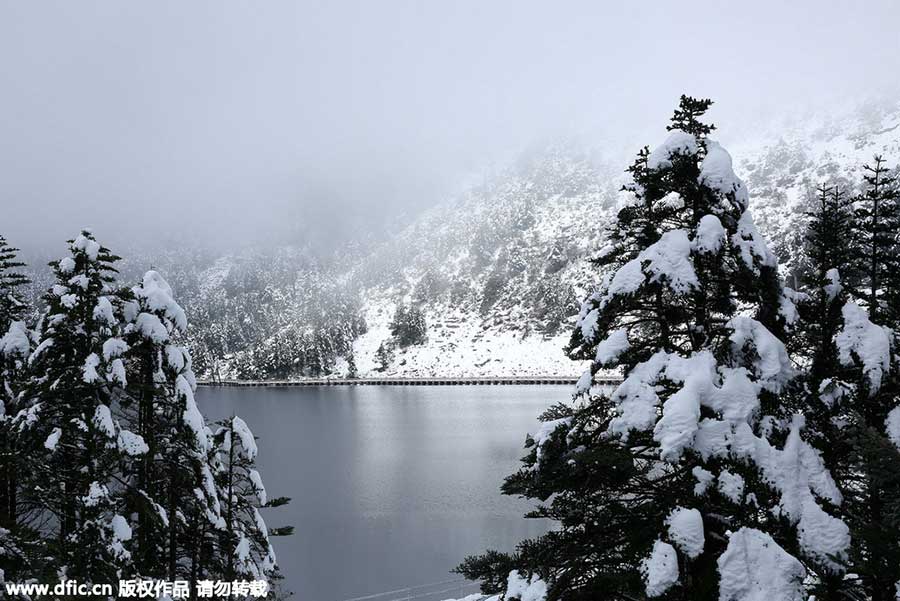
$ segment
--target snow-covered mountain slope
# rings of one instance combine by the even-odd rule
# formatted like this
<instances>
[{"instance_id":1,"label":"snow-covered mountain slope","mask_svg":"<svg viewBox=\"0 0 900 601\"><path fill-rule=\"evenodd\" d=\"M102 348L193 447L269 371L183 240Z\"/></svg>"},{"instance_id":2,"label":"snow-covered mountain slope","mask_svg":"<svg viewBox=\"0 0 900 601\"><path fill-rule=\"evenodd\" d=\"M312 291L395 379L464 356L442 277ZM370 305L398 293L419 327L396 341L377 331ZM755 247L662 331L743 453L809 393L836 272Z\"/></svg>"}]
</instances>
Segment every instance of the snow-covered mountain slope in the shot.
<instances>
[{"instance_id":1,"label":"snow-covered mountain slope","mask_svg":"<svg viewBox=\"0 0 900 601\"><path fill-rule=\"evenodd\" d=\"M385 374L412 375L579 374L584 367L568 360L561 351L568 338L569 320L597 277L588 260L603 245L603 228L610 221L627 158L599 161L557 147L527 156L513 167L473 189L458 200L432 210L358 265L346 278L360 291L368 330L353 344L359 372L371 374L380 366L374 355L382 342L390 340L389 322L399 304L419 306L425 314L429 337L425 344L397 350ZM782 127L771 123L728 145L736 170L750 189L751 207L758 226L779 256L785 278L789 280L802 268L802 238L808 211L818 184L837 185L852 195L860 187L862 166L876 154L884 154L890 163L900 160L900 102L870 101L846 111L786 118Z\"/></svg>"},{"instance_id":2,"label":"snow-covered mountain slope","mask_svg":"<svg viewBox=\"0 0 900 601\"><path fill-rule=\"evenodd\" d=\"M382 243L361 242L338 257L318 258L308 248L238 249L223 257L200 249L162 252L133 252L116 248L126 259L121 265L123 283L133 283L150 266L164 273L190 316L189 339L201 377L280 378L347 374L354 370L360 375L579 375L584 367L568 360L562 351L581 300L597 284L598 274L589 261L604 244L604 228L613 218L618 192L633 156L580 152L563 143L531 152L452 199L424 213ZM860 188L862 166L881 153L891 166L900 162L900 101L894 99L869 101L841 111L796 113L757 124L723 124L722 139L733 158L736 172L748 185L754 219L778 256L788 283L803 267L802 239L808 210L818 184L838 185L850 195ZM398 306L420 311L425 323L425 342L401 348L390 327ZM38 297L49 284L49 271L36 269L33 296ZM658 140L634 139L631 150L666 139L661 127Z\"/></svg>"},{"instance_id":3,"label":"snow-covered mountain slope","mask_svg":"<svg viewBox=\"0 0 900 601\"><path fill-rule=\"evenodd\" d=\"M583 369L567 359L561 350L569 338L568 321L577 312L581 298L596 279L585 259L598 250L620 178L613 170L589 158L554 147L540 153L534 153L450 203L433 209L359 264L347 276L348 284L361 291L368 331L353 344L359 372L370 374L380 367L374 355L383 342L391 340L389 324L398 305L414 306L423 311L427 327L427 343L394 350L394 359L383 373L394 375L576 375Z\"/></svg>"},{"instance_id":4,"label":"snow-covered mountain slope","mask_svg":"<svg viewBox=\"0 0 900 601\"><path fill-rule=\"evenodd\" d=\"M851 108L822 114L805 114L785 119L780 126L771 124L729 146L737 172L747 184L751 195L751 205L757 225L779 256L782 271L789 282L802 266L802 238L807 220L805 212L810 210L818 185L836 186L850 196L859 192L864 167L877 154L883 155L891 168L900 163L900 100L883 98L864 102Z\"/></svg>"}]
</instances>

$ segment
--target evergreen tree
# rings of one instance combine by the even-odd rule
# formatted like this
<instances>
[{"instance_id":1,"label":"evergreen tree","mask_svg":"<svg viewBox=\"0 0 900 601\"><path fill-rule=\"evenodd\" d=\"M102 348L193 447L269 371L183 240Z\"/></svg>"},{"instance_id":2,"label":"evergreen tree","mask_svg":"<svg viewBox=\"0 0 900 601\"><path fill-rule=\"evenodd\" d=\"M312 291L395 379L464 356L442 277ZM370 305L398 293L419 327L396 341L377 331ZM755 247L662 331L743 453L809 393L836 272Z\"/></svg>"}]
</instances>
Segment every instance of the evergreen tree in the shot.
<instances>
[{"instance_id":1,"label":"evergreen tree","mask_svg":"<svg viewBox=\"0 0 900 601\"><path fill-rule=\"evenodd\" d=\"M848 297L841 283L840 269L852 258L852 206L845 201L837 189L823 185L818 188L818 204L807 215L809 220L804 240L807 269L802 282L805 292L797 295L800 320L791 347L801 358L804 369L794 388L796 410L804 413L807 419L806 437L821 453L825 464L837 479L838 488L842 489L840 462L852 448L843 430L847 410L843 398L847 392L839 376L842 370L834 341L843 324L841 310ZM841 599L852 590L852 581L840 572L824 569L820 565L810 564L817 577L809 590L819 600ZM847 501L844 497L840 514L850 526L853 541L852 522L846 518Z\"/></svg>"},{"instance_id":2,"label":"evergreen tree","mask_svg":"<svg viewBox=\"0 0 900 601\"><path fill-rule=\"evenodd\" d=\"M135 535L136 558L144 574L167 580L186 579L194 583L191 563L195 555L196 532L199 521L214 529L222 521L218 497L208 459L211 447L210 434L194 400L195 379L188 350L177 343L177 336L183 336L187 328L186 314L174 298L172 289L158 272L148 271L140 284L132 289L126 317L129 323L127 336L129 367L128 404L129 415L149 449L134 466L134 472L128 475L133 493L130 501L138 519Z\"/></svg>"},{"instance_id":3,"label":"evergreen tree","mask_svg":"<svg viewBox=\"0 0 900 601\"><path fill-rule=\"evenodd\" d=\"M890 326L897 330L900 325L900 306L896 294L900 285L900 249L897 242L897 236L900 229L900 205L896 179L887 167L882 155L875 155L873 163L864 165L865 192L855 199L855 241L858 252L853 265L855 271L849 275L853 292L865 305L872 319Z\"/></svg>"},{"instance_id":4,"label":"evergreen tree","mask_svg":"<svg viewBox=\"0 0 900 601\"><path fill-rule=\"evenodd\" d=\"M389 369L394 357L394 347L392 342L388 340L381 343L378 348L375 355L375 360L377 364L376 370L383 373Z\"/></svg>"},{"instance_id":5,"label":"evergreen tree","mask_svg":"<svg viewBox=\"0 0 900 601\"><path fill-rule=\"evenodd\" d=\"M892 281L896 276L898 247L896 236L897 198L881 157L875 157L874 167L865 166L866 192L854 200L855 211L852 215L838 195L820 191L821 205L811 218L807 238L814 276L807 289L808 299L801 305L801 339L808 362L800 406L810 418L810 436L819 440L825 464L835 477L843 499L841 513L851 532L848 578L820 572L814 594L823 599L865 598L886 601L893 598L900 572L900 364L894 350L897 346L895 310L890 301Z\"/></svg>"},{"instance_id":6,"label":"evergreen tree","mask_svg":"<svg viewBox=\"0 0 900 601\"><path fill-rule=\"evenodd\" d=\"M115 415L120 411L126 381L123 355L126 349L120 326L125 297L113 287L116 257L86 230L69 243L69 255L51 265L57 280L45 297L48 309L40 341L30 358L34 373L23 395L29 403L16 417L27 452L27 469L23 471L28 504L41 515L53 517L42 526L40 554L34 557L33 574L47 580L63 575L85 582L115 582L123 575L135 573L129 546L132 533L125 501L127 491L119 476L123 467L148 450L140 436L121 426Z\"/></svg>"},{"instance_id":7,"label":"evergreen tree","mask_svg":"<svg viewBox=\"0 0 900 601\"><path fill-rule=\"evenodd\" d=\"M260 508L281 506L290 501L286 498L268 499L260 474L254 467L258 450L255 438L246 423L238 416L220 422L215 437L217 453L217 484L219 488L224 526L220 531L218 575L225 580L242 579L276 581L281 578L277 567L275 554L269 536L291 535L292 528L269 529L260 513Z\"/></svg>"},{"instance_id":8,"label":"evergreen tree","mask_svg":"<svg viewBox=\"0 0 900 601\"><path fill-rule=\"evenodd\" d=\"M398 346L404 347L422 344L426 341L427 335L427 328L424 315L420 309L412 306L400 305L397 309L390 325L391 332Z\"/></svg>"},{"instance_id":9,"label":"evergreen tree","mask_svg":"<svg viewBox=\"0 0 900 601\"><path fill-rule=\"evenodd\" d=\"M291 533L291 528L267 529L258 509L286 504L287 498L268 500L255 466L256 441L240 418L232 418L215 439L193 400L196 384L189 352L179 342L186 334L187 320L168 283L155 271L146 272L140 284L130 289L116 288L116 257L85 230L69 244L69 255L51 265L56 281L44 297L47 309L37 333L28 330L23 321L28 310L18 290L26 282L14 252L0 237L0 322L5 327L0 343L2 477L0 529L0 579L49 581L72 579L85 583L114 583L122 578L187 579L193 587L201 579L280 579L269 537Z\"/></svg>"},{"instance_id":10,"label":"evergreen tree","mask_svg":"<svg viewBox=\"0 0 900 601\"><path fill-rule=\"evenodd\" d=\"M805 568L799 559L839 574L849 541L847 526L830 514L840 502L840 494L817 453L802 436L805 421L782 401L794 374L783 340L796 315L791 292L780 288L775 259L753 225L746 188L733 172L729 154L708 136L713 127L699 121L711 101L682 97L665 142L651 152L643 150L630 170L633 181L625 187L610 246L597 261L607 271L600 287L583 305L571 340L570 357L593 364L579 381L575 402L555 407L542 416L543 427L528 439L524 468L505 481L504 492L542 501L531 515L555 520L559 528L537 539L522 543L513 557L499 554L470 559L457 569L488 584L507 580L518 591L546 581L549 600L661 598L670 599L743 599L763 593L779 599L801 599ZM620 370L625 381L609 394L589 397L594 374L608 369Z\"/></svg>"},{"instance_id":11,"label":"evergreen tree","mask_svg":"<svg viewBox=\"0 0 900 601\"><path fill-rule=\"evenodd\" d=\"M348 354L347 361L348 365L346 378L350 379L357 379L359 376L354 353L351 346L350 353Z\"/></svg>"},{"instance_id":12,"label":"evergreen tree","mask_svg":"<svg viewBox=\"0 0 900 601\"><path fill-rule=\"evenodd\" d=\"M841 466L848 471L842 480L847 500L847 514L852 516L855 536L853 568L861 577L865 593L875 601L886 601L896 594L895 586L900 579L900 432L900 359L896 352L900 345L900 306L897 293L900 288L900 197L895 176L891 174L881 156L874 156L873 164L864 166L865 192L855 199L856 210L852 240L858 244L857 259L849 291L863 306L849 301L842 307L843 327L835 340L842 366L850 370L847 382L854 392L849 436L853 441L853 452Z\"/></svg>"},{"instance_id":13,"label":"evergreen tree","mask_svg":"<svg viewBox=\"0 0 900 601\"><path fill-rule=\"evenodd\" d=\"M0 234L0 332L6 333L14 321L25 320L27 308L23 295L22 288L30 283L28 278L23 272L23 268L27 266L17 259L18 249L10 246L4 237Z\"/></svg>"},{"instance_id":14,"label":"evergreen tree","mask_svg":"<svg viewBox=\"0 0 900 601\"><path fill-rule=\"evenodd\" d=\"M32 336L25 322L27 308L21 289L30 282L21 270L26 266L16 258L18 249L10 247L4 237L0 236L0 403L0 487L0 568L7 578L15 578L23 559L24 553L19 543L21 509L17 503L19 453L15 443L15 433L12 427L12 421L18 410L21 389L27 374L27 359L32 349Z\"/></svg>"}]
</instances>

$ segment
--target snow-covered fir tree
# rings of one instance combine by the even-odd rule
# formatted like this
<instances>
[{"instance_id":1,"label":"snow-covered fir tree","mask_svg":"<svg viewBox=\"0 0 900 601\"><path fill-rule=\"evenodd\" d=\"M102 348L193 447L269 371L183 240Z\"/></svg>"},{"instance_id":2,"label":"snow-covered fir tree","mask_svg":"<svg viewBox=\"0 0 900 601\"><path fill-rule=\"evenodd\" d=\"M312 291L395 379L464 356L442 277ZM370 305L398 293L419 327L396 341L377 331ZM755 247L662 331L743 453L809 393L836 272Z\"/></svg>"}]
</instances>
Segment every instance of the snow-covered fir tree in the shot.
<instances>
[{"instance_id":1,"label":"snow-covered fir tree","mask_svg":"<svg viewBox=\"0 0 900 601\"><path fill-rule=\"evenodd\" d=\"M125 340L128 346L129 372L127 411L138 432L147 444L148 450L135 465L130 477L132 510L138 517L134 535L136 559L144 574L160 578L194 580L198 523L203 522L213 529L223 524L218 496L208 459L211 451L211 434L194 400L195 381L189 351L177 342L187 329L186 313L175 300L172 289L158 272L148 271L140 284L132 288L126 314Z\"/></svg>"},{"instance_id":2,"label":"snow-covered fir tree","mask_svg":"<svg viewBox=\"0 0 900 601\"><path fill-rule=\"evenodd\" d=\"M347 357L347 366L346 379L357 379L359 376L358 368L356 363L355 354L351 345L351 348Z\"/></svg>"},{"instance_id":3,"label":"snow-covered fir tree","mask_svg":"<svg viewBox=\"0 0 900 601\"><path fill-rule=\"evenodd\" d=\"M854 241L857 245L857 252L852 263L853 271L848 279L853 283L854 294L858 296L873 319L883 321L896 329L900 324L900 257L896 238L900 229L900 194L896 177L891 172L882 156L876 155L871 163L864 166L864 192L855 199Z\"/></svg>"},{"instance_id":4,"label":"snow-covered fir tree","mask_svg":"<svg viewBox=\"0 0 900 601\"><path fill-rule=\"evenodd\" d=\"M23 473L26 501L40 517L38 552L32 556L31 574L45 578L76 578L83 582L113 582L123 575L134 573L131 550L132 527L126 507L127 488L120 479L122 467L148 451L140 436L119 424L118 416L125 393L126 376L123 356L127 348L122 339L121 320L124 297L114 286L115 263L118 258L98 243L90 232L84 231L69 243L69 253L52 266L57 281L46 295L47 312L39 344L28 359L33 375L24 393L27 404L16 417L22 443L29 445Z\"/></svg>"},{"instance_id":5,"label":"snow-covered fir tree","mask_svg":"<svg viewBox=\"0 0 900 601\"><path fill-rule=\"evenodd\" d=\"M241 417L234 416L219 423L215 436L218 466L216 478L220 491L224 524L220 537L220 561L219 572L224 579L263 579L271 582L280 578L274 550L270 542L270 535L290 534L291 528L269 530L260 512L260 508L278 506L288 502L286 498L268 499L265 487L255 465L258 449L254 435Z\"/></svg>"},{"instance_id":6,"label":"snow-covered fir tree","mask_svg":"<svg viewBox=\"0 0 900 601\"><path fill-rule=\"evenodd\" d=\"M2 472L4 480L4 522L0 527L0 579L51 581L72 578L84 583L116 583L120 578L188 579L192 586L201 579L280 578L268 536L290 534L290 528L267 529L257 509L284 504L288 499L268 500L255 465L255 440L242 420L233 418L226 433L215 439L194 401L196 383L189 351L183 344L188 321L170 286L156 270L147 272L136 287L122 288L116 284L116 257L86 230L68 243L68 255L50 265L56 280L45 295L46 308L36 334L27 328L23 318L36 310L23 302L16 289L26 282L11 249L4 245L0 254L0 285L4 285L3 322L6 332L0 339L4 410L0 422L3 438ZM224 439L238 440L227 454Z\"/></svg>"},{"instance_id":7,"label":"snow-covered fir tree","mask_svg":"<svg viewBox=\"0 0 900 601\"><path fill-rule=\"evenodd\" d=\"M17 249L10 246L4 237L0 235L0 402L0 487L0 569L5 576L15 578L23 560L23 552L19 543L22 508L17 502L19 486L17 476L20 454L17 448L13 419L18 411L21 390L27 375L27 359L33 347L32 333L26 323L28 309L23 296L24 288L29 282L23 272L24 264L17 259Z\"/></svg>"},{"instance_id":8,"label":"snow-covered fir tree","mask_svg":"<svg viewBox=\"0 0 900 601\"><path fill-rule=\"evenodd\" d=\"M804 418L782 400L796 375L784 344L785 332L796 322L795 294L779 285L776 260L754 226L746 188L733 172L730 154L708 136L714 128L700 121L711 101L682 97L665 141L657 148L643 150L630 170L632 182L625 186L609 245L597 262L605 272L601 286L583 305L571 341L570 356L592 363L578 384L575 402L548 410L540 430L529 438L524 468L506 480L503 491L544 501L531 515L555 520L559 528L537 539L522 543L513 557L497 554L468 559L458 570L496 584L509 574L507 586L521 589L547 583L546 599L615 599L650 598L734 601L753 598L802 599L807 564L841 574L849 545L848 526L831 515L843 500L818 451L804 439ZM610 393L590 397L593 375L606 370L620 371L624 381Z\"/></svg>"},{"instance_id":9,"label":"snow-covered fir tree","mask_svg":"<svg viewBox=\"0 0 900 601\"><path fill-rule=\"evenodd\" d=\"M826 465L834 476L843 498L840 514L852 531L847 577L820 573L816 596L823 599L865 598L886 601L894 598L900 575L900 398L898 380L900 365L896 352L898 342L891 316L895 313L888 299L899 247L895 231L888 232L885 225L894 222L898 213L891 180L879 156L872 167L866 167L866 193L854 199L855 211L837 195L821 190L821 205L811 218L807 238L814 277L806 290L807 298L800 304L802 341L806 366L800 404L809 417L810 435L818 438Z\"/></svg>"},{"instance_id":10,"label":"snow-covered fir tree","mask_svg":"<svg viewBox=\"0 0 900 601\"><path fill-rule=\"evenodd\" d=\"M390 326L391 333L397 345L403 347L422 344L426 341L427 335L427 327L424 315L421 310L414 306L409 306L402 304L397 307Z\"/></svg>"},{"instance_id":11,"label":"snow-covered fir tree","mask_svg":"<svg viewBox=\"0 0 900 601\"><path fill-rule=\"evenodd\" d=\"M383 373L389 369L394 359L395 346L392 340L386 340L381 342L375 354L375 360L377 365L376 370Z\"/></svg>"},{"instance_id":12,"label":"snow-covered fir tree","mask_svg":"<svg viewBox=\"0 0 900 601\"><path fill-rule=\"evenodd\" d=\"M18 249L10 246L4 236L0 235L0 331L5 333L13 322L25 319L28 308L24 298L24 287L30 282L24 272L25 264L17 258Z\"/></svg>"}]
</instances>

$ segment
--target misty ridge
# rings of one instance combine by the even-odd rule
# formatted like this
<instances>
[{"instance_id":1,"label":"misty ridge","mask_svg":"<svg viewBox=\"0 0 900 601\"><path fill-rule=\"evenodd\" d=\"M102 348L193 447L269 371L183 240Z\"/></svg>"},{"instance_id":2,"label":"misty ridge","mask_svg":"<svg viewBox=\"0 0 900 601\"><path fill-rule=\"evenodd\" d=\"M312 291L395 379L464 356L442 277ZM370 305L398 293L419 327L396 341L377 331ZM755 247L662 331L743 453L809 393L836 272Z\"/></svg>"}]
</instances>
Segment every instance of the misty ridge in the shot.
<instances>
[{"instance_id":1,"label":"misty ridge","mask_svg":"<svg viewBox=\"0 0 900 601\"><path fill-rule=\"evenodd\" d=\"M660 4L415 2L122 3L85 2L0 6L0 358L0 584L13 600L51 594L19 585L85 583L73 598L122 598L124 580L183 584L181 593L158 589L156 598L422 599L428 601L677 601L889 601L900 599L900 101L897 5L877 0L859 7L833 2L727 4L699 1ZM497 393L425 392L424 386L507 384ZM541 411L514 451L508 445L526 404ZM87 592L115 582L119 592Z\"/></svg>"},{"instance_id":2,"label":"misty ridge","mask_svg":"<svg viewBox=\"0 0 900 601\"><path fill-rule=\"evenodd\" d=\"M504 375L577 377L583 368L562 352L582 300L600 281L591 263L607 243L607 231L621 205L620 190L628 179L626 154L612 146L590 146L571 138L538 141L474 176L459 181L459 189L417 212L393 216L391 227L366 229L348 219L340 236L318 245L314 236L289 242L274 236L265 242L249 237L211 243L176 231L155 241L136 239L113 248L123 258L117 265L122 281L137 281L147 269L158 270L176 290L189 316L188 337L198 375L208 379L281 379L348 376L461 377ZM773 120L758 118L752 132L731 145L736 169L751 191L755 220L778 254L783 281L795 284L805 270L804 230L810 210L816 206L816 187L825 180L851 194L860 191L862 166L876 153L892 154L900 143L898 96L882 93L814 113L795 111ZM41 308L43 293L52 285L53 271L39 267L54 257L44 249L23 252L30 266L30 303ZM402 332L410 314L422 332L411 337Z\"/></svg>"}]
</instances>

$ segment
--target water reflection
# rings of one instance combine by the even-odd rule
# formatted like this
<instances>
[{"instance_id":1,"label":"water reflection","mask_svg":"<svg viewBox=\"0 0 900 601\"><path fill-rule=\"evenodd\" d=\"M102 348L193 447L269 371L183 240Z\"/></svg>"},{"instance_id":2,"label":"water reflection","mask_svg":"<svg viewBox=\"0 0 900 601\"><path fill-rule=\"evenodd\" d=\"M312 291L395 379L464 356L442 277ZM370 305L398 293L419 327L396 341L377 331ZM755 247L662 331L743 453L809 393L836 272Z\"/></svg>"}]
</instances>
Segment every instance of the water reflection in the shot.
<instances>
[{"instance_id":1,"label":"water reflection","mask_svg":"<svg viewBox=\"0 0 900 601\"><path fill-rule=\"evenodd\" d=\"M333 601L454 578L448 571L468 554L489 548L511 549L520 539L542 533L546 524L520 518L530 505L498 493L502 478L517 468L526 431L534 431L537 416L549 405L568 396L568 388L556 386L477 386L469 387L339 387L272 389L201 389L198 397L205 414L214 419L236 412L244 418L260 439L260 468L270 496L291 496L290 505L266 513L270 525L293 524L297 534L276 540L279 561L297 601Z\"/></svg>"}]
</instances>

